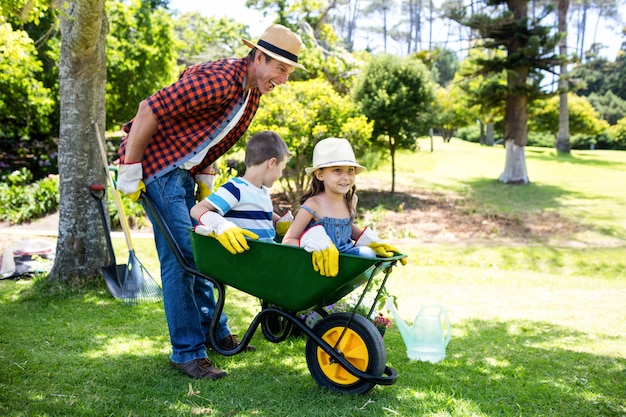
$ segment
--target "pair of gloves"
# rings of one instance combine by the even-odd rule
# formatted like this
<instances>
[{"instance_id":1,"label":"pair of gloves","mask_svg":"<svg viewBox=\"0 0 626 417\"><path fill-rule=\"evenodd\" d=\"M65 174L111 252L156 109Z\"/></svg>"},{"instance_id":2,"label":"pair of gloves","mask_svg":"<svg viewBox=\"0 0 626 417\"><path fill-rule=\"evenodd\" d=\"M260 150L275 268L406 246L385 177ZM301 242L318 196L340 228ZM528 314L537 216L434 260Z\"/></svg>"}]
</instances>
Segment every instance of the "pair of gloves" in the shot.
<instances>
[{"instance_id":1,"label":"pair of gloves","mask_svg":"<svg viewBox=\"0 0 626 417\"><path fill-rule=\"evenodd\" d=\"M207 211L200 216L198 225L193 229L196 233L216 238L230 253L234 255L250 249L246 238L254 240L258 239L258 235L246 229L240 228L219 214L213 211ZM293 217L290 211L289 211L279 219L276 224L277 234L283 235L289 227L293 221Z\"/></svg>"},{"instance_id":2,"label":"pair of gloves","mask_svg":"<svg viewBox=\"0 0 626 417\"><path fill-rule=\"evenodd\" d=\"M326 233L322 225L316 225L306 230L302 235L300 239L299 245L312 254L312 259L314 270L319 272L323 276L330 277L334 277L338 274L339 266L339 253L336 247L330 238ZM392 257L400 251L393 246L382 242L375 232L367 226L355 242L355 246L367 246L371 248L378 257ZM400 258L401 265L406 265L407 261L406 258Z\"/></svg>"},{"instance_id":3,"label":"pair of gloves","mask_svg":"<svg viewBox=\"0 0 626 417\"><path fill-rule=\"evenodd\" d=\"M143 181L142 162L137 163L121 164L119 170L116 186L119 191L127 196L133 201L138 201L142 192L147 191ZM215 174L196 174L194 178L197 185L196 196L196 201L201 201L210 195L213 191L213 187L215 178Z\"/></svg>"}]
</instances>

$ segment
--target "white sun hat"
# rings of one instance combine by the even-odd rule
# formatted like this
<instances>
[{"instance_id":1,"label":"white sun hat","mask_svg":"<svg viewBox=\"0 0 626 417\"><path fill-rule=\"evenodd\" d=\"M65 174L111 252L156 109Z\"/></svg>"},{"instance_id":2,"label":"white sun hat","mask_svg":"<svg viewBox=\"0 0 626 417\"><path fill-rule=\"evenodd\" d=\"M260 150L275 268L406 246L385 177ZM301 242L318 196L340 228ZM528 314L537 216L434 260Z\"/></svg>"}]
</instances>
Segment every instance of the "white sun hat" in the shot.
<instances>
[{"instance_id":1,"label":"white sun hat","mask_svg":"<svg viewBox=\"0 0 626 417\"><path fill-rule=\"evenodd\" d=\"M352 166L356 168L356 174L363 171L365 167L357 163L355 157L353 150L348 140L341 138L327 138L320 141L315 145L313 153L313 166L305 168L306 175L310 175L318 169L327 167L338 166Z\"/></svg>"}]
</instances>

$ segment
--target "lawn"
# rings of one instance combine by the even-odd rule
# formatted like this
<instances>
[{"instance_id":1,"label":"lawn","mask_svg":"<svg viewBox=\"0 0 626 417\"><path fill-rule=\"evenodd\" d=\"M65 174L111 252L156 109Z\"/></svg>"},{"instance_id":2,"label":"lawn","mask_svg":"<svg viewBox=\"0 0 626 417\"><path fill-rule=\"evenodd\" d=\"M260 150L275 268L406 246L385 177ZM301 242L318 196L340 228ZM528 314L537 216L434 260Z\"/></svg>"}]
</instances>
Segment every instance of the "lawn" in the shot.
<instances>
[{"instance_id":1,"label":"lawn","mask_svg":"<svg viewBox=\"0 0 626 417\"><path fill-rule=\"evenodd\" d=\"M626 195L623 184L626 172L626 153L603 151L574 152L570 157L557 157L552 150L529 148L526 155L531 186L504 186L495 180L503 168L505 150L452 141L451 145L437 142L433 153L425 141L419 153L402 152L398 155L397 188L404 194L420 189L463 201L462 211L469 217L499 215L527 224L540 213L556 212L560 221L581 226L566 233L555 229L552 238L507 236L491 232L476 240L451 239L429 240L403 233L397 242L409 256L409 264L395 268L388 283L388 292L397 296L399 312L409 324L424 304L439 304L446 308L453 329L446 359L436 364L409 360L396 325L386 332L387 362L400 373L396 385L378 386L365 395L342 395L320 389L310 377L304 354L305 341L298 337L273 345L257 332L252 342L259 350L231 357L209 356L230 375L221 381L193 381L169 368L167 331L161 303L127 307L110 297L103 286L70 290L54 288L28 280L0 282L0 414L10 416L309 416L626 416L626 225ZM227 308L232 327L242 334L256 311L258 302L248 295L230 289ZM136 254L158 276L158 269L151 240L135 238ZM364 181L379 181L383 189L391 182L388 164L363 174ZM124 259L122 239L115 241L119 261ZM390 201L382 201L377 216L383 218Z\"/></svg>"}]
</instances>

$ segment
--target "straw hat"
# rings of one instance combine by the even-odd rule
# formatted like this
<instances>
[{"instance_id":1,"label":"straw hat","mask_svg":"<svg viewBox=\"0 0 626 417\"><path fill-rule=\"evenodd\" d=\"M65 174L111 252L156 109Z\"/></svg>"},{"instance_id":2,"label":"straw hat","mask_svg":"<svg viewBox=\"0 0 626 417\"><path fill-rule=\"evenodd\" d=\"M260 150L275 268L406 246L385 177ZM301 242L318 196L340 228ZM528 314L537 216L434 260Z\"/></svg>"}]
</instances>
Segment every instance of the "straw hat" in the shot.
<instances>
[{"instance_id":1,"label":"straw hat","mask_svg":"<svg viewBox=\"0 0 626 417\"><path fill-rule=\"evenodd\" d=\"M302 42L299 36L283 25L275 24L268 27L262 35L256 45L246 39L242 39L244 44L251 48L257 48L275 59L287 64L306 70L302 65L298 63L298 55L302 47Z\"/></svg>"},{"instance_id":2,"label":"straw hat","mask_svg":"<svg viewBox=\"0 0 626 417\"><path fill-rule=\"evenodd\" d=\"M361 172L366 168L356 162L354 153L348 140L341 138L327 138L318 142L315 146L313 153L313 166L305 168L306 175L310 175L318 169L326 167L339 166L351 166L356 167L356 174Z\"/></svg>"}]
</instances>

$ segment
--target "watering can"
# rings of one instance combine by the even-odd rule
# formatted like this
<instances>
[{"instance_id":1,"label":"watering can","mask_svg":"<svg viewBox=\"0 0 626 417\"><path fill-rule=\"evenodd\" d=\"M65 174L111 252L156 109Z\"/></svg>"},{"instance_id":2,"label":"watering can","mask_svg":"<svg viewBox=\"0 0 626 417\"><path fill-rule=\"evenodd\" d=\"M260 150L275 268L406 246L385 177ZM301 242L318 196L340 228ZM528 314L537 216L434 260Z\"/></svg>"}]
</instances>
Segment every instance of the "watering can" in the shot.
<instances>
[{"instance_id":1,"label":"watering can","mask_svg":"<svg viewBox=\"0 0 626 417\"><path fill-rule=\"evenodd\" d=\"M441 306L437 304L424 305L414 320L412 327L409 327L403 320L395 308L393 298L389 298L386 303L386 308L392 313L407 349L407 356L412 360L417 360L426 362L437 363L445 358L445 351L451 336L451 329L450 324L446 310Z\"/></svg>"}]
</instances>

